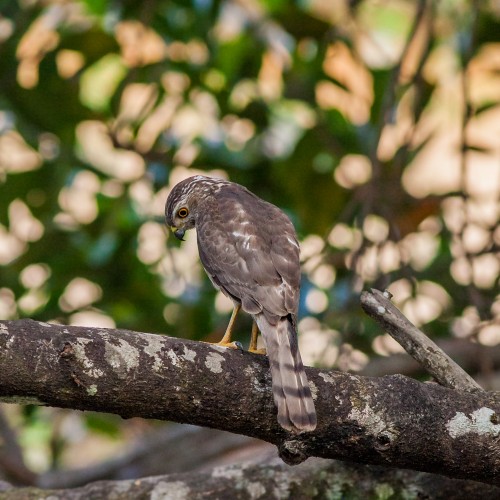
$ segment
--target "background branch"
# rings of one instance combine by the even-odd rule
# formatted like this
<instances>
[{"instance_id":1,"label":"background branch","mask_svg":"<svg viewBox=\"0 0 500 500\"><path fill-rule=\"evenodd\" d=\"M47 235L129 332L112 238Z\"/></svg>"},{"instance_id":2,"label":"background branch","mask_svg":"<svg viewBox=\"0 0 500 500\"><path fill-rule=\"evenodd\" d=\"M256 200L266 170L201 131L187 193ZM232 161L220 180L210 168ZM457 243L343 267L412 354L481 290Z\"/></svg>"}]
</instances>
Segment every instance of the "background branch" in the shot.
<instances>
[{"instance_id":1,"label":"background branch","mask_svg":"<svg viewBox=\"0 0 500 500\"><path fill-rule=\"evenodd\" d=\"M207 498L207 494L215 498L247 499L258 498L292 498L302 499L330 497L334 491L336 497L354 498L435 498L438 491L440 498L496 500L500 495L500 488L471 481L449 479L438 475L394 469L378 466L365 466L328 460L312 459L294 468L277 461L256 465L236 465L204 472L171 474L167 476L150 477L139 480L101 481L71 490L41 490L37 488L25 488L14 490L5 484L3 490L11 500L62 498L69 500L86 500L90 498L112 498L116 500L162 498L168 494L195 500Z\"/></svg>"},{"instance_id":2,"label":"background branch","mask_svg":"<svg viewBox=\"0 0 500 500\"><path fill-rule=\"evenodd\" d=\"M457 390L472 391L482 391L481 387L457 364L421 331L416 327L399 311L385 294L372 288L371 293L365 291L361 295L361 305L364 311L375 320L415 359L424 367L426 371L436 379L442 386Z\"/></svg>"},{"instance_id":3,"label":"background branch","mask_svg":"<svg viewBox=\"0 0 500 500\"><path fill-rule=\"evenodd\" d=\"M480 385L490 390L496 390L498 386L493 383L496 370L500 369L500 346L488 346L462 338L436 340L436 344L466 371L473 374L476 381L480 378ZM369 362L359 373L366 376L383 376L397 373L413 377L418 377L424 375L424 370L418 362L405 352L383 356L373 357Z\"/></svg>"}]
</instances>

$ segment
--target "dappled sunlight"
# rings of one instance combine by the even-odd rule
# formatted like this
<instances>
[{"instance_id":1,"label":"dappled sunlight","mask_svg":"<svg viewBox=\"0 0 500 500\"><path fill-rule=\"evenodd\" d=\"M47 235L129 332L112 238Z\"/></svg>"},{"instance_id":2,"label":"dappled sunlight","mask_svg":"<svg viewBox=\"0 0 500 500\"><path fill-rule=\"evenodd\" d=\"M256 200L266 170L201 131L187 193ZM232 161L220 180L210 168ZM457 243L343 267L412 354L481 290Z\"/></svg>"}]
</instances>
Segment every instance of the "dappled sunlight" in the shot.
<instances>
[{"instance_id":1,"label":"dappled sunlight","mask_svg":"<svg viewBox=\"0 0 500 500\"><path fill-rule=\"evenodd\" d=\"M341 339L340 333L323 325L315 318L310 316L306 316L299 322L298 329L300 333L299 340L299 347L304 364L314 366L333 367L337 361Z\"/></svg>"},{"instance_id":2,"label":"dappled sunlight","mask_svg":"<svg viewBox=\"0 0 500 500\"><path fill-rule=\"evenodd\" d=\"M389 225L387 221L381 217L373 214L370 214L365 217L362 230L365 237L369 240L374 243L380 243L386 240L388 236L389 232Z\"/></svg>"},{"instance_id":3,"label":"dappled sunlight","mask_svg":"<svg viewBox=\"0 0 500 500\"><path fill-rule=\"evenodd\" d=\"M312 128L316 123L315 114L307 105L298 101L283 100L280 104L272 106L271 110L270 123L263 135L261 145L263 154L270 158L285 158L289 156L298 142L301 138L306 130Z\"/></svg>"},{"instance_id":4,"label":"dappled sunlight","mask_svg":"<svg viewBox=\"0 0 500 500\"><path fill-rule=\"evenodd\" d=\"M368 121L370 114L370 109L373 102L372 79L371 75L364 64L356 58L348 47L342 42L336 42L328 46L323 65L325 73L339 84L328 81L320 81L316 86L316 99L319 106L325 109L337 109L356 125L360 125Z\"/></svg>"},{"instance_id":5,"label":"dappled sunlight","mask_svg":"<svg viewBox=\"0 0 500 500\"><path fill-rule=\"evenodd\" d=\"M378 262L382 273L389 273L396 270L400 268L402 261L402 254L400 246L396 243L391 241L386 241L379 249L378 258Z\"/></svg>"},{"instance_id":6,"label":"dappled sunlight","mask_svg":"<svg viewBox=\"0 0 500 500\"><path fill-rule=\"evenodd\" d=\"M5 171L8 173L19 173L31 171L39 168L42 163L42 159L41 155L29 146L18 132L12 131L8 131L5 133L0 133L0 172ZM0 113L0 123L2 121Z\"/></svg>"},{"instance_id":7,"label":"dappled sunlight","mask_svg":"<svg viewBox=\"0 0 500 500\"><path fill-rule=\"evenodd\" d=\"M69 324L73 326L79 326L101 328L116 328L116 324L114 320L108 315L100 311L96 310L86 310L84 311L80 311L69 316Z\"/></svg>"},{"instance_id":8,"label":"dappled sunlight","mask_svg":"<svg viewBox=\"0 0 500 500\"><path fill-rule=\"evenodd\" d=\"M26 315L32 315L37 311L45 306L49 299L49 294L45 290L41 289L31 289L24 293L17 301L19 310Z\"/></svg>"},{"instance_id":9,"label":"dappled sunlight","mask_svg":"<svg viewBox=\"0 0 500 500\"><path fill-rule=\"evenodd\" d=\"M62 311L69 312L81 309L99 301L102 296L102 289L99 285L81 277L76 277L67 285L59 300L59 304Z\"/></svg>"},{"instance_id":10,"label":"dappled sunlight","mask_svg":"<svg viewBox=\"0 0 500 500\"><path fill-rule=\"evenodd\" d=\"M480 343L488 346L492 346L500 344L500 323L496 324L489 324L480 329L478 335L478 339Z\"/></svg>"},{"instance_id":11,"label":"dappled sunlight","mask_svg":"<svg viewBox=\"0 0 500 500\"><path fill-rule=\"evenodd\" d=\"M85 63L85 57L83 53L78 51L65 49L62 49L57 52L56 58L56 62L59 75L63 78L67 79L71 78L76 75L77 72L82 69Z\"/></svg>"},{"instance_id":12,"label":"dappled sunlight","mask_svg":"<svg viewBox=\"0 0 500 500\"><path fill-rule=\"evenodd\" d=\"M345 343L340 346L339 355L336 364L339 370L346 371L356 372L361 370L367 365L369 361L369 357L365 353L360 350L355 348L349 343Z\"/></svg>"},{"instance_id":13,"label":"dappled sunlight","mask_svg":"<svg viewBox=\"0 0 500 500\"><path fill-rule=\"evenodd\" d=\"M488 253L476 256L472 260L472 281L477 288L484 289L488 289L493 288L496 284L497 286L500 273L500 261L499 256L492 253Z\"/></svg>"},{"instance_id":14,"label":"dappled sunlight","mask_svg":"<svg viewBox=\"0 0 500 500\"><path fill-rule=\"evenodd\" d=\"M146 152L151 150L161 134L170 127L173 119L182 103L182 99L178 96L167 96L145 118L139 128L135 141L135 146L139 152Z\"/></svg>"},{"instance_id":15,"label":"dappled sunlight","mask_svg":"<svg viewBox=\"0 0 500 500\"><path fill-rule=\"evenodd\" d=\"M500 345L500 77L499 8L492 3L440 2L313 0L292 3L258 0L215 2L119 2L31 1L12 2L0 16L1 69L0 94L0 319L21 319L100 328L119 328L196 339L204 338L213 327L222 332L234 302L213 288L200 262L195 229L180 243L165 224L165 202L175 183L198 174L236 181L285 211L298 231L302 277L298 324L300 350L305 365L359 372L374 355L383 356L384 370L403 348L359 308L359 292L387 288L395 305L433 340L464 344L466 340L484 346L477 375L488 375L498 367L488 348ZM79 470L122 451L145 424L111 423L109 417L27 407L16 414L25 461L33 471L62 471L69 466ZM74 383L90 395L93 387L75 376ZM251 334L240 328L245 347ZM272 216L267 229L274 235ZM250 317L237 321L250 326Z\"/></svg>"},{"instance_id":16,"label":"dappled sunlight","mask_svg":"<svg viewBox=\"0 0 500 500\"><path fill-rule=\"evenodd\" d=\"M134 83L126 86L122 92L120 104L120 110L116 119L120 129L126 125L144 119L152 110L158 97L158 89L156 84L146 84Z\"/></svg>"},{"instance_id":17,"label":"dappled sunlight","mask_svg":"<svg viewBox=\"0 0 500 500\"><path fill-rule=\"evenodd\" d=\"M476 308L472 306L468 306L462 311L462 315L454 319L451 325L451 331L454 336L458 338L469 338L477 333L480 322L479 314Z\"/></svg>"},{"instance_id":18,"label":"dappled sunlight","mask_svg":"<svg viewBox=\"0 0 500 500\"><path fill-rule=\"evenodd\" d=\"M48 280L51 275L51 271L50 267L46 264L37 263L35 264L31 264L25 267L21 272L19 276L19 280L23 287L28 289L41 287Z\"/></svg>"},{"instance_id":19,"label":"dappled sunlight","mask_svg":"<svg viewBox=\"0 0 500 500\"><path fill-rule=\"evenodd\" d=\"M100 182L98 177L93 173L89 171L80 171L74 178L71 186L63 188L59 195L59 204L64 211L54 218L55 222L66 228L75 228L79 224L88 224L95 220L98 215L98 209L96 196L100 188Z\"/></svg>"},{"instance_id":20,"label":"dappled sunlight","mask_svg":"<svg viewBox=\"0 0 500 500\"><path fill-rule=\"evenodd\" d=\"M96 168L109 175L123 181L131 181L143 176L145 169L145 163L143 158L138 154L133 151L128 151L114 147L109 131L105 125L98 121L86 121L80 123L76 130L77 137L81 147L82 153L86 160L93 164Z\"/></svg>"},{"instance_id":21,"label":"dappled sunlight","mask_svg":"<svg viewBox=\"0 0 500 500\"><path fill-rule=\"evenodd\" d=\"M38 219L34 217L30 209L26 203L20 199L16 199L11 202L8 208L9 227L10 233L16 237L22 242L31 242L38 241L43 235L45 230L43 224Z\"/></svg>"},{"instance_id":22,"label":"dappled sunlight","mask_svg":"<svg viewBox=\"0 0 500 500\"><path fill-rule=\"evenodd\" d=\"M191 230L186 236L182 248L171 248L157 265L157 270L161 276L161 284L163 293L168 297L179 298L189 289L198 288L201 284L203 271L199 259L198 251L195 232ZM173 238L173 234L168 236Z\"/></svg>"},{"instance_id":23,"label":"dappled sunlight","mask_svg":"<svg viewBox=\"0 0 500 500\"><path fill-rule=\"evenodd\" d=\"M0 290L0 318L7 320L11 320L17 318L17 305L16 298L14 292L10 289L3 286Z\"/></svg>"},{"instance_id":24,"label":"dappled sunlight","mask_svg":"<svg viewBox=\"0 0 500 500\"><path fill-rule=\"evenodd\" d=\"M373 102L373 81L370 73L365 66L352 52L343 42L338 42L330 44L326 52L323 67L326 74L341 85L337 89L343 88L347 90L346 95L349 101L345 104L340 101L336 102L335 92L328 96L328 89L332 90L331 84L327 87L323 87L325 94L322 98L326 100L333 99L334 101L330 102L330 106L335 107L341 110L343 106L347 104L344 111L353 123L360 124L364 123L369 117L369 110Z\"/></svg>"},{"instance_id":25,"label":"dappled sunlight","mask_svg":"<svg viewBox=\"0 0 500 500\"><path fill-rule=\"evenodd\" d=\"M399 244L400 254L402 261L411 265L415 270L420 271L427 269L438 254L440 242L440 238L426 231L418 231L420 232L411 233L404 237Z\"/></svg>"},{"instance_id":26,"label":"dappled sunlight","mask_svg":"<svg viewBox=\"0 0 500 500\"><path fill-rule=\"evenodd\" d=\"M402 181L403 186L409 194L417 198L423 198L430 195L440 195L459 190L461 182L461 165L458 147L459 143L459 130L457 126L455 131L450 131L433 137L404 171Z\"/></svg>"},{"instance_id":27,"label":"dappled sunlight","mask_svg":"<svg viewBox=\"0 0 500 500\"><path fill-rule=\"evenodd\" d=\"M358 229L353 228L343 223L337 223L332 229L328 236L328 240L329 244L333 247L347 249L353 249L359 247L362 238L361 233Z\"/></svg>"},{"instance_id":28,"label":"dappled sunlight","mask_svg":"<svg viewBox=\"0 0 500 500\"><path fill-rule=\"evenodd\" d=\"M8 231L5 227L0 225L0 265L7 265L16 259L24 253L27 249L26 243L18 238L13 234Z\"/></svg>"},{"instance_id":29,"label":"dappled sunlight","mask_svg":"<svg viewBox=\"0 0 500 500\"><path fill-rule=\"evenodd\" d=\"M328 297L324 291L316 289L310 289L306 294L305 301L305 305L308 311L313 314L318 314L323 312L327 309L328 305Z\"/></svg>"},{"instance_id":30,"label":"dappled sunlight","mask_svg":"<svg viewBox=\"0 0 500 500\"><path fill-rule=\"evenodd\" d=\"M336 276L336 271L334 267L330 265L326 264L321 264L309 273L309 278L313 284L320 288L326 289L330 289L334 284Z\"/></svg>"},{"instance_id":31,"label":"dappled sunlight","mask_svg":"<svg viewBox=\"0 0 500 500\"><path fill-rule=\"evenodd\" d=\"M245 119L240 119L235 115L227 115L222 119L222 124L226 137L225 142L228 149L235 151L240 151L250 139L254 137L255 133L255 125L251 120Z\"/></svg>"},{"instance_id":32,"label":"dappled sunlight","mask_svg":"<svg viewBox=\"0 0 500 500\"><path fill-rule=\"evenodd\" d=\"M272 52L269 52L264 55L261 68L258 77L258 84L259 94L267 101L271 101L276 100L281 97L283 86L282 76L283 68L281 59Z\"/></svg>"},{"instance_id":33,"label":"dappled sunlight","mask_svg":"<svg viewBox=\"0 0 500 500\"><path fill-rule=\"evenodd\" d=\"M138 236L138 242L137 255L140 260L146 264L149 265L156 263L164 256L167 237L165 227L155 222L147 222L141 226Z\"/></svg>"},{"instance_id":34,"label":"dappled sunlight","mask_svg":"<svg viewBox=\"0 0 500 500\"><path fill-rule=\"evenodd\" d=\"M451 298L444 288L436 283L424 280L420 281L414 286L406 279L402 279L392 283L387 289L394 295L393 299L395 303L402 311L409 320L417 326L427 323L439 317L451 304Z\"/></svg>"},{"instance_id":35,"label":"dappled sunlight","mask_svg":"<svg viewBox=\"0 0 500 500\"><path fill-rule=\"evenodd\" d=\"M351 189L357 186L364 184L370 180L372 173L372 166L368 158L362 155L347 155L342 158L339 164L335 169L334 174L334 178L337 183L344 188Z\"/></svg>"},{"instance_id":36,"label":"dappled sunlight","mask_svg":"<svg viewBox=\"0 0 500 500\"><path fill-rule=\"evenodd\" d=\"M59 35L56 31L56 29L66 16L65 7L54 5L48 9L31 25L30 29L26 32L18 46L16 55L19 61L17 76L18 83L25 88L32 88L38 84L39 74L39 65L46 53L55 49L59 42Z\"/></svg>"},{"instance_id":37,"label":"dappled sunlight","mask_svg":"<svg viewBox=\"0 0 500 500\"><path fill-rule=\"evenodd\" d=\"M372 345L373 351L377 354L383 356L388 356L399 353L404 353L405 351L401 345L388 334L382 334L384 335L379 335L373 340Z\"/></svg>"},{"instance_id":38,"label":"dappled sunlight","mask_svg":"<svg viewBox=\"0 0 500 500\"><path fill-rule=\"evenodd\" d=\"M134 67L158 62L166 58L168 53L167 46L160 36L152 29L147 27L139 21L128 20L117 23L115 30L117 42L120 44L123 59L127 65Z\"/></svg>"},{"instance_id":39,"label":"dappled sunlight","mask_svg":"<svg viewBox=\"0 0 500 500\"><path fill-rule=\"evenodd\" d=\"M233 309L234 305L233 301L220 291L218 291L215 298L214 305L217 313L222 314L226 314L230 313Z\"/></svg>"},{"instance_id":40,"label":"dappled sunlight","mask_svg":"<svg viewBox=\"0 0 500 500\"><path fill-rule=\"evenodd\" d=\"M171 302L165 306L163 310L163 316L167 324L175 325L179 319L181 311L181 305L174 302Z\"/></svg>"},{"instance_id":41,"label":"dappled sunlight","mask_svg":"<svg viewBox=\"0 0 500 500\"><path fill-rule=\"evenodd\" d=\"M302 261L306 261L312 257L320 253L323 249L325 244L323 240L320 236L311 234L304 239L300 243L300 256Z\"/></svg>"}]
</instances>

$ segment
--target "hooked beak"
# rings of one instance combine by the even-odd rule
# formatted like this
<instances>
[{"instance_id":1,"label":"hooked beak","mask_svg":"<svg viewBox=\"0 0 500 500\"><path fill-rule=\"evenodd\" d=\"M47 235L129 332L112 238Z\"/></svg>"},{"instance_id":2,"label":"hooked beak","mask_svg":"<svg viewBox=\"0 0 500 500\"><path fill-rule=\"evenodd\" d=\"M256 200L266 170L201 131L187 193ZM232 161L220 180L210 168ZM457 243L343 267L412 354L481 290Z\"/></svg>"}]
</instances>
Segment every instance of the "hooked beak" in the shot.
<instances>
[{"instance_id":1,"label":"hooked beak","mask_svg":"<svg viewBox=\"0 0 500 500\"><path fill-rule=\"evenodd\" d=\"M185 231L184 229L179 229L175 227L170 227L171 231L173 232L175 237L181 241L184 241L184 237Z\"/></svg>"}]
</instances>

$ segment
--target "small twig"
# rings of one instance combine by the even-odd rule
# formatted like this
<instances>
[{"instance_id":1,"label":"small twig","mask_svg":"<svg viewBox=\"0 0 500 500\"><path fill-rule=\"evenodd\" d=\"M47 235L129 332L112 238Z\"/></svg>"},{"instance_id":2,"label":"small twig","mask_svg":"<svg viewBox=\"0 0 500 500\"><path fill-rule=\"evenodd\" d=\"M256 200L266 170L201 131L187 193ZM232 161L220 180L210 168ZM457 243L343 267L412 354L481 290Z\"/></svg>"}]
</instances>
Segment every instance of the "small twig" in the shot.
<instances>
[{"instance_id":1,"label":"small twig","mask_svg":"<svg viewBox=\"0 0 500 500\"><path fill-rule=\"evenodd\" d=\"M429 374L433 376L440 385L451 389L472 392L484 391L471 377L420 330L416 327L392 304L388 292L383 293L372 288L371 292L362 292L361 297L361 305L364 311L381 325L412 357L420 363Z\"/></svg>"}]
</instances>

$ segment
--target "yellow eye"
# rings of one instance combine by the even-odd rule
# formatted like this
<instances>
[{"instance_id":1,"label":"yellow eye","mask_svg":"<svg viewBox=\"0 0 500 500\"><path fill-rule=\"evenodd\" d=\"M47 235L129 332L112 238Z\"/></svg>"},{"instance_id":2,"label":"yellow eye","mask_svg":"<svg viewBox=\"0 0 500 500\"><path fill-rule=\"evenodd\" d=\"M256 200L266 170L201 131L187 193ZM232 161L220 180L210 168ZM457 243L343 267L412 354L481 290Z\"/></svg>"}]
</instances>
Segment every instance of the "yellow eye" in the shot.
<instances>
[{"instance_id":1,"label":"yellow eye","mask_svg":"<svg viewBox=\"0 0 500 500\"><path fill-rule=\"evenodd\" d=\"M179 210L177 213L178 217L183 218L187 217L188 213L189 215L189 210L186 208L184 207L180 209Z\"/></svg>"}]
</instances>

